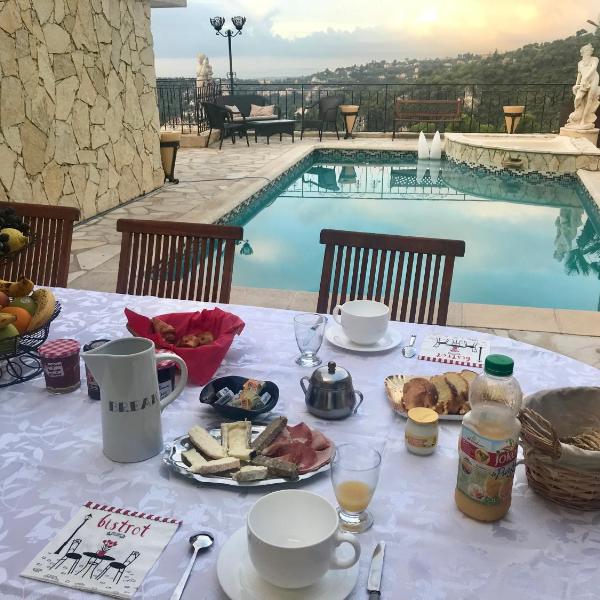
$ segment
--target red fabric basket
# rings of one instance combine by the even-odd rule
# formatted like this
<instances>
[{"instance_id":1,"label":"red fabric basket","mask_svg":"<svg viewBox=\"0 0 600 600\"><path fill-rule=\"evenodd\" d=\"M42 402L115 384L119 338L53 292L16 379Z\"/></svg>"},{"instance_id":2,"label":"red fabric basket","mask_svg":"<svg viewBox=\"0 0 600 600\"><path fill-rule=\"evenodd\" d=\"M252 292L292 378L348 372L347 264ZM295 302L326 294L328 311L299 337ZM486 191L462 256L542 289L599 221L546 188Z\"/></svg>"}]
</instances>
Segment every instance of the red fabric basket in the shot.
<instances>
[{"instance_id":1,"label":"red fabric basket","mask_svg":"<svg viewBox=\"0 0 600 600\"><path fill-rule=\"evenodd\" d=\"M246 324L237 316L217 308L190 313L172 313L155 316L174 327L178 339L185 335L209 331L214 336L214 341L210 344L193 348L178 347L165 341L160 335L154 332L151 319L126 308L125 314L129 331L134 335L152 340L157 348L175 353L185 361L188 369L188 378L191 383L198 385L205 385L212 377L220 365L232 344L234 336L240 334Z\"/></svg>"}]
</instances>

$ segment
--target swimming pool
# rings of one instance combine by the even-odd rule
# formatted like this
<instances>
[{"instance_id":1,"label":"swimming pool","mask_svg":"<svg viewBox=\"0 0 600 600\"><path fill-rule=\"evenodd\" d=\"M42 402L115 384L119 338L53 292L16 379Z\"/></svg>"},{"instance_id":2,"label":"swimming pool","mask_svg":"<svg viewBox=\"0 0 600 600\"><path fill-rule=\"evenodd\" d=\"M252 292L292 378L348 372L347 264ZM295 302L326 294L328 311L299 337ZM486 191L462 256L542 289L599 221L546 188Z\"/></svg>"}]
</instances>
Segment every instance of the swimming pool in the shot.
<instances>
[{"instance_id":1,"label":"swimming pool","mask_svg":"<svg viewBox=\"0 0 600 600\"><path fill-rule=\"evenodd\" d=\"M243 225L245 239L235 260L233 285L294 290L318 291L323 254L319 239L321 229L326 228L456 239L466 241L466 256L456 260L451 300L459 302L592 310L599 310L600 220L584 187L573 177L548 178L538 174L523 175L477 169L445 160L436 163L416 160L414 153L388 152L336 152L326 150L315 152L268 191L255 198L236 215L230 215L224 222Z\"/></svg>"}]
</instances>

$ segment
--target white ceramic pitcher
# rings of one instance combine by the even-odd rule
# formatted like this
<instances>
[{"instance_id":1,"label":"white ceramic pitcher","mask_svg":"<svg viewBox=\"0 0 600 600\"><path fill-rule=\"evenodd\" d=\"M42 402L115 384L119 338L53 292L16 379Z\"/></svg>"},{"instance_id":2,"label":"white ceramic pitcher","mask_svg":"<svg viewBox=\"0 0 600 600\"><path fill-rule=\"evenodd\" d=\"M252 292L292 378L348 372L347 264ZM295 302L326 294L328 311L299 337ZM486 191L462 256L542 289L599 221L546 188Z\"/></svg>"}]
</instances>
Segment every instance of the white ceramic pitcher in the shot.
<instances>
[{"instance_id":1,"label":"white ceramic pitcher","mask_svg":"<svg viewBox=\"0 0 600 600\"><path fill-rule=\"evenodd\" d=\"M139 462L154 456L163 450L163 442L161 420L161 411L180 394L187 382L187 368L185 362L173 353L156 353L154 343L149 339L132 337L114 340L94 349L82 353L83 359L99 385L101 394L102 433L104 454L110 459L117 462ZM156 363L167 359L176 362L181 370L181 376L174 390L161 401L159 393Z\"/></svg>"}]
</instances>

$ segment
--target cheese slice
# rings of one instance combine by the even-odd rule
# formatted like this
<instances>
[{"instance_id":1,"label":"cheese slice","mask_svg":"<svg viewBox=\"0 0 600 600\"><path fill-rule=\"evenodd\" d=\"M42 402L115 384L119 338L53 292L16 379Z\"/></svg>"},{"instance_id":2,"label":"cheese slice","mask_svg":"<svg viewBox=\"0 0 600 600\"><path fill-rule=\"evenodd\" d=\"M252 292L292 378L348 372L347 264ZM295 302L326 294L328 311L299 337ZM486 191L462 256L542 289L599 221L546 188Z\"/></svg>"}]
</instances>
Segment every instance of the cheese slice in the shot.
<instances>
[{"instance_id":1,"label":"cheese slice","mask_svg":"<svg viewBox=\"0 0 600 600\"><path fill-rule=\"evenodd\" d=\"M210 435L210 433L200 426L194 426L189 430L188 434L190 441L194 447L207 457L215 459L225 458L227 456L224 447Z\"/></svg>"},{"instance_id":2,"label":"cheese slice","mask_svg":"<svg viewBox=\"0 0 600 600\"><path fill-rule=\"evenodd\" d=\"M243 460L250 461L253 451L250 447L251 431L251 423L248 421L240 421L238 422L221 424L221 432L222 444L228 456L234 457Z\"/></svg>"},{"instance_id":3,"label":"cheese slice","mask_svg":"<svg viewBox=\"0 0 600 600\"><path fill-rule=\"evenodd\" d=\"M195 449L191 449L181 454L181 455L184 460L184 463L189 466L190 471L194 473L198 473L201 466L206 464L207 460Z\"/></svg>"}]
</instances>

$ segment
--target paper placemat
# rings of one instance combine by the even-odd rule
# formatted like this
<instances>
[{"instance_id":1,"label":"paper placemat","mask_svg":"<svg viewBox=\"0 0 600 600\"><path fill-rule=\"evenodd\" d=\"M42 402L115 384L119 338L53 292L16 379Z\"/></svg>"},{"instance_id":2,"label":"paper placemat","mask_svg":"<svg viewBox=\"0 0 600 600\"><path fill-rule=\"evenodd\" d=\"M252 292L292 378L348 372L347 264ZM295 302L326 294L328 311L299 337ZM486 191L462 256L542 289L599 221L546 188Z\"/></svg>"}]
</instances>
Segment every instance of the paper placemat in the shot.
<instances>
[{"instance_id":1,"label":"paper placemat","mask_svg":"<svg viewBox=\"0 0 600 600\"><path fill-rule=\"evenodd\" d=\"M478 340L474 338L467 338L451 336L435 335L429 335L424 339L419 352L418 358L422 360L482 368L486 358L490 351L490 342Z\"/></svg>"},{"instance_id":2,"label":"paper placemat","mask_svg":"<svg viewBox=\"0 0 600 600\"><path fill-rule=\"evenodd\" d=\"M31 562L20 576L99 593L118 598L131 598L175 532L181 521L171 518L118 508L89 501L78 512L53 539Z\"/></svg>"}]
</instances>

